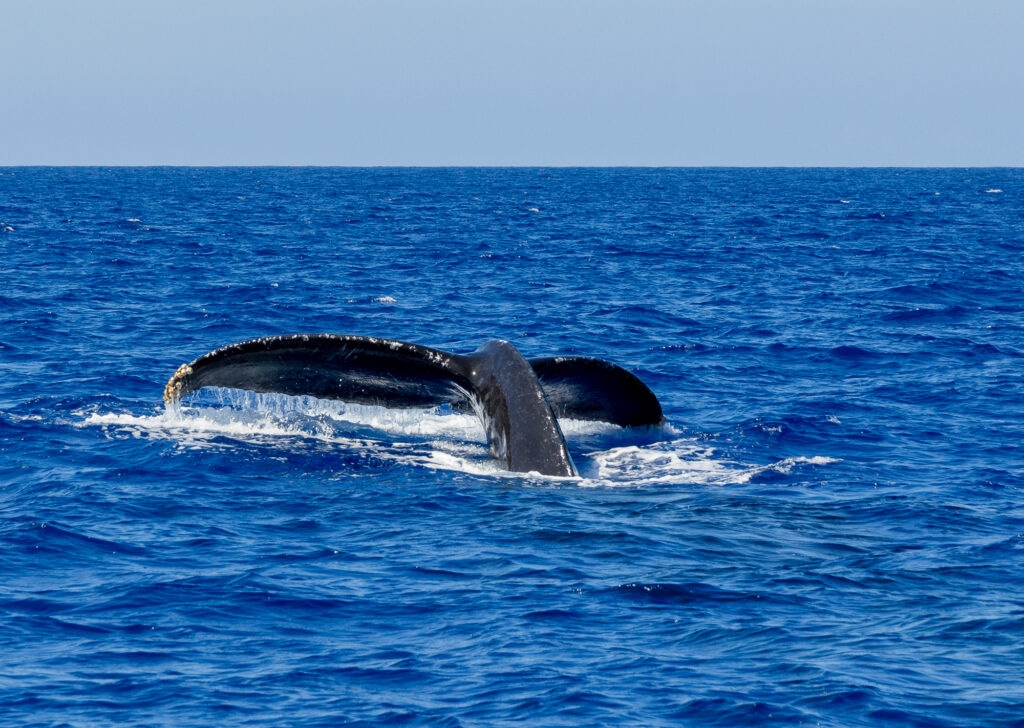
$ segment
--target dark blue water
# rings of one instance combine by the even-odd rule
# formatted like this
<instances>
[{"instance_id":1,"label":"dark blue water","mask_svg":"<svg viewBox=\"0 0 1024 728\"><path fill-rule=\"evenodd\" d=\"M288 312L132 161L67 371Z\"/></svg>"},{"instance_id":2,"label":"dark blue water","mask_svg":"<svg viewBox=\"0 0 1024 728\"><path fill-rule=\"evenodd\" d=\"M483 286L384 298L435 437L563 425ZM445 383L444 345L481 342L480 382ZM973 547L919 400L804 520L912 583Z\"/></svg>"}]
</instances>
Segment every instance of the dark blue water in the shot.
<instances>
[{"instance_id":1,"label":"dark blue water","mask_svg":"<svg viewBox=\"0 0 1024 728\"><path fill-rule=\"evenodd\" d=\"M0 721L5 726L665 725L1024 726L1024 170L117 169L7 168L0 179ZM488 459L482 429L471 417L438 411L393 411L299 398L204 391L176 414L163 411L161 389L178 365L224 344L265 334L330 332L390 337L464 353L493 337L508 338L528 356L570 353L606 357L637 373L661 398L669 423L663 430L635 432L576 422L563 422L582 479L565 480L503 473Z\"/></svg>"}]
</instances>

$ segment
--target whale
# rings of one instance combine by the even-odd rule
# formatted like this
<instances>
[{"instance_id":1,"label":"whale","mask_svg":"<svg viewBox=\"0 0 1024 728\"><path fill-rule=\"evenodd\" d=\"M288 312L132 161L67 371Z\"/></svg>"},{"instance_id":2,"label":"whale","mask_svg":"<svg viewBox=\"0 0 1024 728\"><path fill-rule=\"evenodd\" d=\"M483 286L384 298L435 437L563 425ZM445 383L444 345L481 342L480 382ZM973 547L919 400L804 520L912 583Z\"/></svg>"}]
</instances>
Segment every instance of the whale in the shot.
<instances>
[{"instance_id":1,"label":"whale","mask_svg":"<svg viewBox=\"0 0 1024 728\"><path fill-rule=\"evenodd\" d=\"M306 396L394 408L426 408L447 405L457 412L474 413L481 419L487 439L489 454L510 471L564 477L578 476L557 418L603 421L624 427L659 426L665 421L658 398L636 375L604 359L579 356L557 356L526 359L512 343L499 339L488 341L471 353L461 355L398 340L339 334L294 334L258 338L227 345L180 366L164 388L164 403L173 407L185 396L204 387L223 387L256 392Z\"/></svg>"}]
</instances>

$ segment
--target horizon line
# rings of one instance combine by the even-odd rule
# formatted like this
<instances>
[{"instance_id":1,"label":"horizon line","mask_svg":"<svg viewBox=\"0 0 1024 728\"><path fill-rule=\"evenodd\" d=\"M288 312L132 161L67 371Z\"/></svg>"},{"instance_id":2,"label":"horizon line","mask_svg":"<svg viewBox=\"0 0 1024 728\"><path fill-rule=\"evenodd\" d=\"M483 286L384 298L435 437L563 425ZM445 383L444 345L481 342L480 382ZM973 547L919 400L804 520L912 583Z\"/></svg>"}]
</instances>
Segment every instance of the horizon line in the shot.
<instances>
[{"instance_id":1,"label":"horizon line","mask_svg":"<svg viewBox=\"0 0 1024 728\"><path fill-rule=\"evenodd\" d=\"M334 164L309 163L197 164L163 163L120 164L87 163L83 164L44 164L0 164L0 169L37 169L42 168L59 169L78 168L149 169L168 168L191 169L290 169L299 168L322 169L1024 169L1024 163L1016 164L781 164L757 165L727 164L687 165L666 164L662 165L638 164L449 164Z\"/></svg>"}]
</instances>

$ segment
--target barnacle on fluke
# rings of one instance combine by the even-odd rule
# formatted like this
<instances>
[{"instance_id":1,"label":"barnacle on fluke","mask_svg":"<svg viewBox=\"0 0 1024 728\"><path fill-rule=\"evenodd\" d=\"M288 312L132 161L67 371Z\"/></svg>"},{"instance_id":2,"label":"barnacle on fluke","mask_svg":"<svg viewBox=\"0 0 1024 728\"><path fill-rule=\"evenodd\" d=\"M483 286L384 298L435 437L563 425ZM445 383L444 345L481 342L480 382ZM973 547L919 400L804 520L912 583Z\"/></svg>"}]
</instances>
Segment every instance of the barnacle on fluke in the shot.
<instances>
[{"instance_id":1,"label":"barnacle on fluke","mask_svg":"<svg viewBox=\"0 0 1024 728\"><path fill-rule=\"evenodd\" d=\"M391 407L427 407L447 404L460 411L474 411L481 417L492 456L505 462L509 470L571 477L577 474L556 417L600 420L623 426L659 425L664 419L656 396L634 375L611 362L589 357L551 357L527 359L508 341L491 340L469 355L458 355L410 343L378 338L331 334L302 334L259 338L225 346L178 368L165 387L164 401L171 405L192 391L211 386L310 396Z\"/></svg>"},{"instance_id":2,"label":"barnacle on fluke","mask_svg":"<svg viewBox=\"0 0 1024 728\"><path fill-rule=\"evenodd\" d=\"M178 401L182 395L182 391L185 386L185 380L193 371L192 367L188 364L182 364L176 371L165 386L163 399L166 404L172 404Z\"/></svg>"}]
</instances>

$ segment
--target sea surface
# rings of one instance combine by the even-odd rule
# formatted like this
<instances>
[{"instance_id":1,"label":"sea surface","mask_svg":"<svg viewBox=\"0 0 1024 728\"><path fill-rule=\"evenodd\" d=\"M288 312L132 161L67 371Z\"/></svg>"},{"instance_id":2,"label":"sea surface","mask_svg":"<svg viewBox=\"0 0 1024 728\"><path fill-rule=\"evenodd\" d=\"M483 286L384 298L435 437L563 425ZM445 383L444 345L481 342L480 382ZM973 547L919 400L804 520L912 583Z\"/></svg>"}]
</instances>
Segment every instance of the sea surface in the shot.
<instances>
[{"instance_id":1,"label":"sea surface","mask_svg":"<svg viewBox=\"0 0 1024 728\"><path fill-rule=\"evenodd\" d=\"M1024 169L644 169L2 168L0 172L0 726L1024 726ZM495 337L510 340L527 356L570 354L606 357L640 376L660 398L668 421L662 428L631 430L595 423L562 421L579 479L506 473L490 458L478 420L449 410L397 410L296 397L210 389L167 412L160 398L177 366L225 344L265 335L320 332L386 337L464 353Z\"/></svg>"}]
</instances>

